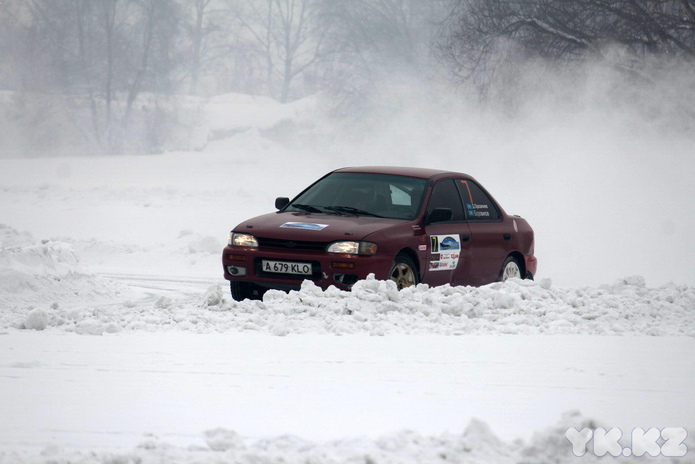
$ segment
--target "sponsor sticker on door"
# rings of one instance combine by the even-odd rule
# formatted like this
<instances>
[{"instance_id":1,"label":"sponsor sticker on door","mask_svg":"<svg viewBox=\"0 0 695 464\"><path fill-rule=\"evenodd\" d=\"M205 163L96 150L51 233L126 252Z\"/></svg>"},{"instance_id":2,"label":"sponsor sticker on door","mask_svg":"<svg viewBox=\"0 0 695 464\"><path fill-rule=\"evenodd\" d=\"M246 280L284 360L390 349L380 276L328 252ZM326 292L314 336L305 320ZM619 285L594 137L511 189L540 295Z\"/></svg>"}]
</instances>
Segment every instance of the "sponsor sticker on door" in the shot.
<instances>
[{"instance_id":1,"label":"sponsor sticker on door","mask_svg":"<svg viewBox=\"0 0 695 464\"><path fill-rule=\"evenodd\" d=\"M429 267L433 271L439 271L452 270L457 267L460 256L461 246L460 235L455 234L449 235L434 235L430 236L431 254L432 254Z\"/></svg>"}]
</instances>

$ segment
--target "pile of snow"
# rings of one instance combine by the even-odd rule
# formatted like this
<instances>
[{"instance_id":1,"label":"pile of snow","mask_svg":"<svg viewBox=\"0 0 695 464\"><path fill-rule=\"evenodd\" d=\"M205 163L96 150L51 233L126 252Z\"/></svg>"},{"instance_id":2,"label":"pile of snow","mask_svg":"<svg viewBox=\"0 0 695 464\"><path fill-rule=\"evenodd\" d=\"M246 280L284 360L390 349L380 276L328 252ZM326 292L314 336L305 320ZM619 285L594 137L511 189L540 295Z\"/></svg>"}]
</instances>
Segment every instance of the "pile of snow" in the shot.
<instances>
[{"instance_id":1,"label":"pile of snow","mask_svg":"<svg viewBox=\"0 0 695 464\"><path fill-rule=\"evenodd\" d=\"M268 291L262 301L232 302L226 286L213 285L203 294L184 295L153 292L147 301L117 299L108 305L65 309L61 306L40 307L45 312L47 327L70 331L82 332L86 323L89 333L124 331L190 331L198 333L237 331L265 332L280 336L305 333L358 334L382 335L395 333L456 335L497 333L502 334L577 334L612 335L695 336L695 288L684 285L669 284L654 288L646 287L644 279L635 276L623 279L611 285L579 288L554 288L548 278L540 281L512 280L480 287L452 287L448 285L431 288L424 284L398 291L393 281L377 281L372 277L356 283L351 292L341 291L334 287L323 290L307 280L297 292ZM5 327L19 327L15 321L27 319L25 309L11 308L0 316L0 324Z\"/></svg>"},{"instance_id":2,"label":"pile of snow","mask_svg":"<svg viewBox=\"0 0 695 464\"><path fill-rule=\"evenodd\" d=\"M193 275L205 278L218 277L222 272L220 256L225 244L220 238L184 229L166 243L150 244L136 244L113 240L79 239L65 237L60 239L73 246L83 263L87 263L91 271L104 274L139 275Z\"/></svg>"},{"instance_id":3,"label":"pile of snow","mask_svg":"<svg viewBox=\"0 0 695 464\"><path fill-rule=\"evenodd\" d=\"M105 301L129 293L123 287L110 281L88 273L83 269L72 245L61 241L47 240L36 241L30 234L18 231L0 223L0 306L5 324L13 327L42 330L52 323L48 312L33 305L47 306L48 311L57 311L62 303Z\"/></svg>"},{"instance_id":4,"label":"pile of snow","mask_svg":"<svg viewBox=\"0 0 695 464\"><path fill-rule=\"evenodd\" d=\"M528 444L520 440L509 443L498 438L486 423L473 418L462 434L445 433L440 435L430 436L407 430L373 439L364 437L340 439L326 442L314 442L290 435L262 439L254 441L246 440L233 430L222 428L211 429L203 433L204 445L175 446L149 433L133 451L92 450L88 451L68 449L53 445L41 450L24 449L0 451L0 464L23 464L45 462L69 462L73 464L84 464L96 462L152 464L157 463L185 464L190 463L205 464L220 463L365 463L369 464L404 463L441 463L512 464L516 463L537 464L552 462L558 464L580 462L590 464L602 462L606 459L619 464L633 462L635 458L605 456L600 458L593 454L591 443L582 457L575 456L565 433L568 428L583 429L603 426L573 410L564 414L556 425L535 433ZM692 462L687 454L683 457L665 457L647 458L649 462L677 464L686 464ZM690 436L684 444L690 450L695 449L695 437ZM629 442L621 441L621 445L629 446Z\"/></svg>"},{"instance_id":5,"label":"pile of snow","mask_svg":"<svg viewBox=\"0 0 695 464\"><path fill-rule=\"evenodd\" d=\"M205 254L214 254L217 258L224 246L218 238L213 236L203 236L195 233L189 230L182 230L179 235L179 240L184 242L183 251L188 254L204 253Z\"/></svg>"},{"instance_id":6,"label":"pile of snow","mask_svg":"<svg viewBox=\"0 0 695 464\"><path fill-rule=\"evenodd\" d=\"M282 123L299 123L301 119L308 120L307 113L312 114L317 112L317 96L309 97L285 104L279 102L269 97L232 93L212 97L205 108L207 119L209 123L210 138L215 139L226 137L251 129L266 130L272 129Z\"/></svg>"},{"instance_id":7,"label":"pile of snow","mask_svg":"<svg viewBox=\"0 0 695 464\"><path fill-rule=\"evenodd\" d=\"M63 277L78 270L78 259L71 246L64 243L44 240L39 243L34 243L33 238L27 232L21 233L5 224L0 224L0 270L3 274L2 285L4 290L12 291L11 275L47 275L59 277Z\"/></svg>"},{"instance_id":8,"label":"pile of snow","mask_svg":"<svg viewBox=\"0 0 695 464\"><path fill-rule=\"evenodd\" d=\"M515 280L478 287L452 287L448 285L431 288L424 284L398 291L393 281L377 281L371 276L366 280L357 282L350 293L331 287L325 291L306 280L299 292L268 291L262 301L228 302L225 298L227 291L220 286L212 286L203 297L201 307L222 312L205 314L186 312L186 305L171 307L172 317L183 318L182 323L198 330L237 330L264 331L279 335L310 332L343 334L362 333L381 335L392 333L435 333L449 335L492 333L525 334L672 335L695 336L695 289L685 285L668 284L657 288L648 288L643 278L636 276L625 278L611 285L579 288L553 288L549 279L539 281Z\"/></svg>"}]
</instances>

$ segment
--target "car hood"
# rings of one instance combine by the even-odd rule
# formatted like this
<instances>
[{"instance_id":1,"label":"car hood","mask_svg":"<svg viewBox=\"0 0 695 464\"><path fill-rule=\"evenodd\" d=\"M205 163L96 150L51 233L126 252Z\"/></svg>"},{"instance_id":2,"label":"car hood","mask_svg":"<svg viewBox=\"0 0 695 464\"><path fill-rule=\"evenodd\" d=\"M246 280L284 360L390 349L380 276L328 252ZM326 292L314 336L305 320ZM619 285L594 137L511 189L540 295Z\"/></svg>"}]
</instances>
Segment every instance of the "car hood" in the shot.
<instances>
[{"instance_id":1,"label":"car hood","mask_svg":"<svg viewBox=\"0 0 695 464\"><path fill-rule=\"evenodd\" d=\"M407 220L370 217L366 216L349 216L331 215L296 212L283 212L281 213L272 213L256 217L243 222L234 228L235 232L247 233L255 236L276 239L328 242L339 240L360 240L373 233L386 228L408 222Z\"/></svg>"}]
</instances>

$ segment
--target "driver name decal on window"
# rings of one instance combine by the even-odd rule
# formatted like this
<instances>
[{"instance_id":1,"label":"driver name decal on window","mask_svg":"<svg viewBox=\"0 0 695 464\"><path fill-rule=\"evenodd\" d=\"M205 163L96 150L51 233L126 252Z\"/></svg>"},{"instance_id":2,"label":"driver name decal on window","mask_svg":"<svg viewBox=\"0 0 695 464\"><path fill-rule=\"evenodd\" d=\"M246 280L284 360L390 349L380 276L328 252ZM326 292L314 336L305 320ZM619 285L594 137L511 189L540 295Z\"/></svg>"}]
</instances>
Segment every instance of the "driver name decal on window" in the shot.
<instances>
[{"instance_id":1,"label":"driver name decal on window","mask_svg":"<svg viewBox=\"0 0 695 464\"><path fill-rule=\"evenodd\" d=\"M457 267L460 255L461 243L459 234L453 234L451 235L436 235L430 236L431 250L432 256L429 265L430 271L437 271L452 270Z\"/></svg>"},{"instance_id":2,"label":"driver name decal on window","mask_svg":"<svg viewBox=\"0 0 695 464\"><path fill-rule=\"evenodd\" d=\"M319 231L329 226L326 224L304 223L302 222L287 222L279 226L282 228L298 229L307 230L312 230Z\"/></svg>"},{"instance_id":3,"label":"driver name decal on window","mask_svg":"<svg viewBox=\"0 0 695 464\"><path fill-rule=\"evenodd\" d=\"M468 216L477 217L490 217L490 211L479 211L482 210L489 210L489 205L485 204L468 203L466 204Z\"/></svg>"}]
</instances>

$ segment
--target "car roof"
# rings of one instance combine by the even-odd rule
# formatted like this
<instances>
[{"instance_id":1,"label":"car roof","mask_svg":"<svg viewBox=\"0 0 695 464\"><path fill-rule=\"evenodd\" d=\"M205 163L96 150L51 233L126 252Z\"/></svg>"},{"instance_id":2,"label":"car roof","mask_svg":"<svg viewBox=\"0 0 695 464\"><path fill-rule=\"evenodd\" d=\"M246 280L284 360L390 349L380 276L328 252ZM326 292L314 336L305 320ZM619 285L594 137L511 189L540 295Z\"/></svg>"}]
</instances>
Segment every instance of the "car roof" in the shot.
<instances>
[{"instance_id":1,"label":"car roof","mask_svg":"<svg viewBox=\"0 0 695 464\"><path fill-rule=\"evenodd\" d=\"M472 178L469 175L462 173L447 171L433 169L395 166L362 166L360 167L347 167L335 170L334 172L359 173L364 173L385 174L406 176L426 179L430 179L434 177L453 176L458 176Z\"/></svg>"}]
</instances>

